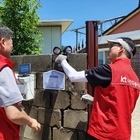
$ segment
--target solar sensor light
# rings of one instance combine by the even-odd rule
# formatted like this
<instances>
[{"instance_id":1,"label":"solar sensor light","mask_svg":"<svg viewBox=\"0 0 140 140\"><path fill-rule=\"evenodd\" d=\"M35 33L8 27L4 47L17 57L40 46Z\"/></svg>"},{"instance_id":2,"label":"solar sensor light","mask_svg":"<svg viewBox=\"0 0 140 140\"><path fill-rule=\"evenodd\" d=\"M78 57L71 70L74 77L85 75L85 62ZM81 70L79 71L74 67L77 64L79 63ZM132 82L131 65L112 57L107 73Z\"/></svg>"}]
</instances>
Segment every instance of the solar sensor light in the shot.
<instances>
[{"instance_id":1,"label":"solar sensor light","mask_svg":"<svg viewBox=\"0 0 140 140\"><path fill-rule=\"evenodd\" d=\"M56 46L56 47L53 48L53 52L56 56L57 55L61 54L61 49L60 48Z\"/></svg>"},{"instance_id":2,"label":"solar sensor light","mask_svg":"<svg viewBox=\"0 0 140 140\"><path fill-rule=\"evenodd\" d=\"M67 55L71 53L72 53L72 47L70 46L66 46L63 50L63 52L59 47L55 46L57 47L54 47L53 52L55 55L64 54L62 55Z\"/></svg>"},{"instance_id":3,"label":"solar sensor light","mask_svg":"<svg viewBox=\"0 0 140 140\"><path fill-rule=\"evenodd\" d=\"M68 54L72 53L72 47L70 46L66 46L63 50L63 51L58 47L57 46L53 48L53 53L56 55L62 54L67 56ZM58 63L58 67L61 67L60 63L59 65ZM69 60L67 59L66 59L67 61Z\"/></svg>"},{"instance_id":4,"label":"solar sensor light","mask_svg":"<svg viewBox=\"0 0 140 140\"><path fill-rule=\"evenodd\" d=\"M72 47L70 46L66 46L63 51L64 55L68 55L68 54L72 53Z\"/></svg>"}]
</instances>

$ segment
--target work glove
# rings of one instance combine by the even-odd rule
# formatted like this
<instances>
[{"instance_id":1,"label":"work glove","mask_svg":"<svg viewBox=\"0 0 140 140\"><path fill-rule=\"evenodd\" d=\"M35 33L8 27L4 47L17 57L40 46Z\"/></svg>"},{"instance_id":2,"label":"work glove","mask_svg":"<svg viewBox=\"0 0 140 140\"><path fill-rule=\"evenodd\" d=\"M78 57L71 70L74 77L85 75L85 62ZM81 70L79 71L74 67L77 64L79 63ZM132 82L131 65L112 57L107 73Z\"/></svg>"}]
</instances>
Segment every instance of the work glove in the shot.
<instances>
[{"instance_id":1,"label":"work glove","mask_svg":"<svg viewBox=\"0 0 140 140\"><path fill-rule=\"evenodd\" d=\"M56 57L55 62L58 62L56 63L61 64L62 61L67 59L67 56L65 55L60 54Z\"/></svg>"},{"instance_id":2,"label":"work glove","mask_svg":"<svg viewBox=\"0 0 140 140\"><path fill-rule=\"evenodd\" d=\"M93 102L93 97L92 96L88 94L83 94L85 95L82 95L81 99L84 103L88 104L92 104Z\"/></svg>"}]
</instances>

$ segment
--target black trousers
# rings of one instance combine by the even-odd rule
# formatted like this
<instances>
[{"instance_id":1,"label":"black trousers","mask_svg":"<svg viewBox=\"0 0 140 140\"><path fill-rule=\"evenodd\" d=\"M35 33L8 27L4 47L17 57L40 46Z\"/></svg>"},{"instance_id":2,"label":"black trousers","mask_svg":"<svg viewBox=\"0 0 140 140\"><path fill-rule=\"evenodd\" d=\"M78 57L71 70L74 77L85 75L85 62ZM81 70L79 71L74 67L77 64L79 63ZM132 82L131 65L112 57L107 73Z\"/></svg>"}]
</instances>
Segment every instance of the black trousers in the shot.
<instances>
[{"instance_id":1,"label":"black trousers","mask_svg":"<svg viewBox=\"0 0 140 140\"><path fill-rule=\"evenodd\" d=\"M100 140L88 134L87 135L87 140Z\"/></svg>"}]
</instances>

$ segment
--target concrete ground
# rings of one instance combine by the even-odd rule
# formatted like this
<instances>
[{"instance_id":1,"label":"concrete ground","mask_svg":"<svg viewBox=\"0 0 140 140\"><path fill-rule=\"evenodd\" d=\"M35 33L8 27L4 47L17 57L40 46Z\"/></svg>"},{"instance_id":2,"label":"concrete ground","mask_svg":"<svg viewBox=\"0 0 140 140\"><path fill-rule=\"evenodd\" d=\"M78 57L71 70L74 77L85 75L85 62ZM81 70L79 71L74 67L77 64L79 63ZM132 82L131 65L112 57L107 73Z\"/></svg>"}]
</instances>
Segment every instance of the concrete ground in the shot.
<instances>
[{"instance_id":1,"label":"concrete ground","mask_svg":"<svg viewBox=\"0 0 140 140\"><path fill-rule=\"evenodd\" d=\"M132 115L132 135L131 140L140 140L140 96L138 100L135 108Z\"/></svg>"}]
</instances>

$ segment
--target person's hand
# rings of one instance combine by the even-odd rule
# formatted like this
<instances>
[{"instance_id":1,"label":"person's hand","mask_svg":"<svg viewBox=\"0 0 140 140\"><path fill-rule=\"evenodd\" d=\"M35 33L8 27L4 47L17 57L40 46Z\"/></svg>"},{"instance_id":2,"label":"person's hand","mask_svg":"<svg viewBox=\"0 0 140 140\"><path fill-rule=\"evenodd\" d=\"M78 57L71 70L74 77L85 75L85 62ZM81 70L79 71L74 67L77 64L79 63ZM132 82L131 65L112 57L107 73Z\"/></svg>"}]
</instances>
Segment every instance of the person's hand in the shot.
<instances>
[{"instance_id":1,"label":"person's hand","mask_svg":"<svg viewBox=\"0 0 140 140\"><path fill-rule=\"evenodd\" d=\"M40 131L41 130L41 126L40 123L38 123L36 119L31 118L30 123L28 126L34 129L34 132Z\"/></svg>"},{"instance_id":2,"label":"person's hand","mask_svg":"<svg viewBox=\"0 0 140 140\"><path fill-rule=\"evenodd\" d=\"M82 95L81 99L84 103L88 104L92 104L93 100L93 97L92 96L88 94L83 94L85 95Z\"/></svg>"},{"instance_id":3,"label":"person's hand","mask_svg":"<svg viewBox=\"0 0 140 140\"><path fill-rule=\"evenodd\" d=\"M65 55L60 54L56 57L55 62L58 62L56 63L61 64L62 61L67 59L67 56Z\"/></svg>"}]
</instances>

